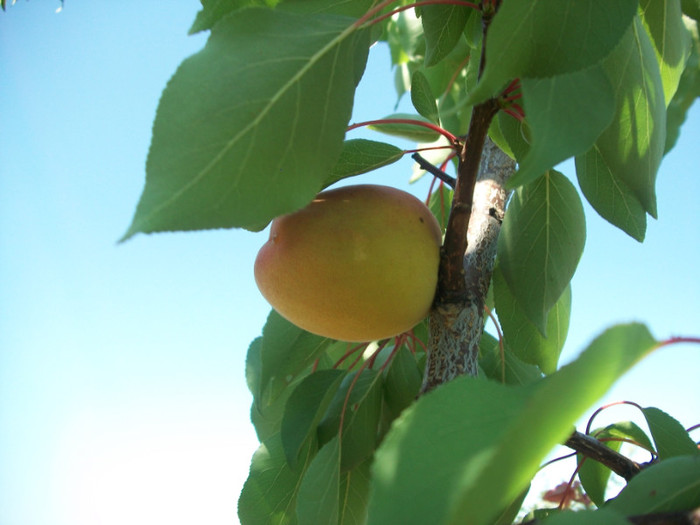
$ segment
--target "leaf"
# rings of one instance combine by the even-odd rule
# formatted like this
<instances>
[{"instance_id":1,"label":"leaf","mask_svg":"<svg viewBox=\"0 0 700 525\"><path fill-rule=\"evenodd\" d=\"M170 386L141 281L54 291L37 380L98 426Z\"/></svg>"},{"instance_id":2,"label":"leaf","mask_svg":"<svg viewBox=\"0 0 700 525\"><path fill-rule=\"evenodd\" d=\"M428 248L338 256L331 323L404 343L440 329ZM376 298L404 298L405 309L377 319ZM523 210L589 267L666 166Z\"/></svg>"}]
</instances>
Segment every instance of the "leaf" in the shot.
<instances>
[{"instance_id":1,"label":"leaf","mask_svg":"<svg viewBox=\"0 0 700 525\"><path fill-rule=\"evenodd\" d=\"M543 337L537 328L529 319L509 289L500 271L496 270L493 277L493 285L495 294L496 308L507 345L517 357L526 363L537 365L546 374L550 374L556 371L558 362L568 331L571 308L571 290L570 285L566 287L563 293L548 313L546 324L547 338Z\"/></svg>"},{"instance_id":2,"label":"leaf","mask_svg":"<svg viewBox=\"0 0 700 525\"><path fill-rule=\"evenodd\" d=\"M421 12L421 19L425 37L426 46L425 65L430 66L435 65L448 55L462 37L467 21L474 12L474 8L458 5L435 4L423 6Z\"/></svg>"},{"instance_id":3,"label":"leaf","mask_svg":"<svg viewBox=\"0 0 700 525\"><path fill-rule=\"evenodd\" d=\"M486 64L481 80L469 99L471 103L480 102L493 95L508 81L514 78L543 78L582 70L599 62L615 48L635 16L638 4L637 0L600 0L584 2L563 2L559 0L538 0L525 2L504 2L489 27L486 45Z\"/></svg>"},{"instance_id":4,"label":"leaf","mask_svg":"<svg viewBox=\"0 0 700 525\"><path fill-rule=\"evenodd\" d=\"M453 190L443 184L439 184L437 189L431 194L428 204L431 211L436 217L440 225L443 232L445 231L453 197Z\"/></svg>"},{"instance_id":5,"label":"leaf","mask_svg":"<svg viewBox=\"0 0 700 525\"><path fill-rule=\"evenodd\" d=\"M577 72L539 79L521 79L523 100L531 135L531 147L519 163L519 169L508 182L508 186L513 188L533 180L549 169L572 156L583 153L591 147L601 133L611 123L615 110L615 95L608 79L600 66L594 66L582 72Z\"/></svg>"},{"instance_id":6,"label":"leaf","mask_svg":"<svg viewBox=\"0 0 700 525\"><path fill-rule=\"evenodd\" d=\"M696 20L700 20L700 0L681 0L682 12L686 15Z\"/></svg>"},{"instance_id":7,"label":"leaf","mask_svg":"<svg viewBox=\"0 0 700 525\"><path fill-rule=\"evenodd\" d=\"M390 144L363 139L352 139L344 142L343 148L337 161L324 185L326 187L342 179L375 170L395 162L403 156L403 150Z\"/></svg>"},{"instance_id":8,"label":"leaf","mask_svg":"<svg viewBox=\"0 0 700 525\"><path fill-rule=\"evenodd\" d=\"M416 70L412 75L411 90L411 99L414 107L418 113L430 121L437 124L439 123L439 118L437 105L429 83L426 77L420 70Z\"/></svg>"},{"instance_id":9,"label":"leaf","mask_svg":"<svg viewBox=\"0 0 700 525\"><path fill-rule=\"evenodd\" d=\"M367 508L369 495L370 477L369 467L371 463L371 459L362 463L353 469L341 474L340 499L339 518L338 525L365 525L367 520Z\"/></svg>"},{"instance_id":10,"label":"leaf","mask_svg":"<svg viewBox=\"0 0 700 525\"><path fill-rule=\"evenodd\" d=\"M342 371L334 369L317 371L304 378L296 387L288 398L281 424L281 439L286 459L292 469L296 466L299 455L303 447L315 439L316 429L344 376Z\"/></svg>"},{"instance_id":11,"label":"leaf","mask_svg":"<svg viewBox=\"0 0 700 525\"><path fill-rule=\"evenodd\" d=\"M418 124L404 123L382 123L368 126L368 128L390 135L404 138L418 142L433 142L441 136L438 132ZM398 119L399 120L409 120L430 123L430 121L418 115L407 114L403 113L395 113L387 116L380 120Z\"/></svg>"},{"instance_id":12,"label":"leaf","mask_svg":"<svg viewBox=\"0 0 700 525\"><path fill-rule=\"evenodd\" d=\"M598 214L606 220L640 242L644 241L646 230L646 213L640 202L630 189L627 184L615 176L607 165L596 145L583 155L576 157L575 164L579 185L585 197Z\"/></svg>"},{"instance_id":13,"label":"leaf","mask_svg":"<svg viewBox=\"0 0 700 525\"><path fill-rule=\"evenodd\" d=\"M346 345L305 331L289 322L273 310L270 314L264 327L260 350L260 378L259 391L253 393L257 403L261 403L268 399L274 399L283 390L288 387L297 376L308 368L319 355L326 351L333 345Z\"/></svg>"},{"instance_id":14,"label":"leaf","mask_svg":"<svg viewBox=\"0 0 700 525\"><path fill-rule=\"evenodd\" d=\"M634 23L627 32L620 44L604 61L603 65L616 91L617 112L611 124L600 136L596 142L597 148L606 165L614 176L623 181L637 198L647 213L656 218L655 178L664 150L666 117L663 87L655 52L650 40L637 16Z\"/></svg>"},{"instance_id":15,"label":"leaf","mask_svg":"<svg viewBox=\"0 0 700 525\"><path fill-rule=\"evenodd\" d=\"M201 0L202 4L202 8L197 14L188 34L191 35L202 31L211 29L217 22L229 14L242 8L255 6L266 7L273 7L281 0Z\"/></svg>"},{"instance_id":16,"label":"leaf","mask_svg":"<svg viewBox=\"0 0 700 525\"><path fill-rule=\"evenodd\" d=\"M303 207L318 192L340 154L346 127L351 114L355 88L364 68L369 44L367 31L357 31L352 27L353 19L334 15L299 15L279 10L250 8L221 20L214 27L205 48L182 63L164 91L157 111L146 169L146 184L132 223L122 241L140 232L236 227L260 230L274 217Z\"/></svg>"},{"instance_id":17,"label":"leaf","mask_svg":"<svg viewBox=\"0 0 700 525\"><path fill-rule=\"evenodd\" d=\"M658 408L650 407L642 409L656 446L656 450L661 460L680 455L687 455L700 454L697 444L692 440L688 433L678 421Z\"/></svg>"},{"instance_id":18,"label":"leaf","mask_svg":"<svg viewBox=\"0 0 700 525\"><path fill-rule=\"evenodd\" d=\"M470 377L459 377L422 396L397 419L375 455L370 501L369 525L399 523L403 525L422 524L468 523L474 525L490 524L526 487L551 448L566 437L581 414L607 391L620 376L654 347L655 341L643 325L621 325L610 329L596 339L579 358L542 381L525 387L507 386Z\"/></svg>"},{"instance_id":19,"label":"leaf","mask_svg":"<svg viewBox=\"0 0 700 525\"><path fill-rule=\"evenodd\" d=\"M398 416L405 408L414 402L419 392L422 381L421 373L418 369L415 357L406 347L402 347L395 354L390 365L386 370L383 385L384 399L389 409L394 417Z\"/></svg>"},{"instance_id":20,"label":"leaf","mask_svg":"<svg viewBox=\"0 0 700 525\"><path fill-rule=\"evenodd\" d=\"M578 193L566 177L552 169L546 175L527 185L518 189L512 199L504 219L498 245L498 258L501 271L510 290L527 316L546 338L547 313L555 305L570 282L582 253L585 241L585 217Z\"/></svg>"},{"instance_id":21,"label":"leaf","mask_svg":"<svg viewBox=\"0 0 700 525\"><path fill-rule=\"evenodd\" d=\"M606 507L625 515L635 515L690 510L700 506L700 455L695 454L691 456L677 456L652 465L644 469L632 479L616 498L610 501Z\"/></svg>"},{"instance_id":22,"label":"leaf","mask_svg":"<svg viewBox=\"0 0 700 525\"><path fill-rule=\"evenodd\" d=\"M301 468L293 470L289 467L284 457L278 433L260 446L253 456L249 475L244 485L238 501L238 515L242 525L268 525L272 523L279 525L290 525L296 523L294 511L301 478L311 459L311 455L307 449Z\"/></svg>"},{"instance_id":23,"label":"leaf","mask_svg":"<svg viewBox=\"0 0 700 525\"><path fill-rule=\"evenodd\" d=\"M341 458L341 471L345 472L366 460L374 451L377 445L377 431L381 414L382 392L381 375L370 369L364 369L357 378L357 372L348 374L344 378L318 428L319 443L323 445L337 435L342 421Z\"/></svg>"},{"instance_id":24,"label":"leaf","mask_svg":"<svg viewBox=\"0 0 700 525\"><path fill-rule=\"evenodd\" d=\"M339 487L340 481L340 448L339 439L335 437L320 449L305 472L300 485L297 500L296 510L298 522L302 524L306 523L317 525L336 525L338 521Z\"/></svg>"},{"instance_id":25,"label":"leaf","mask_svg":"<svg viewBox=\"0 0 700 525\"><path fill-rule=\"evenodd\" d=\"M514 355L510 349L505 346L503 351L505 362L503 367L499 343L497 339L485 332L480 341L480 357L479 364L483 373L487 378L507 384L514 385L526 385L534 382L542 378L542 374L538 367L525 363ZM505 378L502 376L505 372Z\"/></svg>"},{"instance_id":26,"label":"leaf","mask_svg":"<svg viewBox=\"0 0 700 525\"><path fill-rule=\"evenodd\" d=\"M667 108L666 139L664 154L671 150L675 144L679 135L680 128L685 120L688 111L694 102L700 95L700 42L696 25L695 30L691 33L692 39L691 51L684 70L681 76L678 87L674 96Z\"/></svg>"},{"instance_id":27,"label":"leaf","mask_svg":"<svg viewBox=\"0 0 700 525\"><path fill-rule=\"evenodd\" d=\"M690 42L688 31L683 23L680 0L666 0L662 2L655 0L640 0L640 8L642 21L656 53L657 60L659 64L663 87L665 102L667 106L676 91L682 73L684 69L689 50Z\"/></svg>"}]
</instances>

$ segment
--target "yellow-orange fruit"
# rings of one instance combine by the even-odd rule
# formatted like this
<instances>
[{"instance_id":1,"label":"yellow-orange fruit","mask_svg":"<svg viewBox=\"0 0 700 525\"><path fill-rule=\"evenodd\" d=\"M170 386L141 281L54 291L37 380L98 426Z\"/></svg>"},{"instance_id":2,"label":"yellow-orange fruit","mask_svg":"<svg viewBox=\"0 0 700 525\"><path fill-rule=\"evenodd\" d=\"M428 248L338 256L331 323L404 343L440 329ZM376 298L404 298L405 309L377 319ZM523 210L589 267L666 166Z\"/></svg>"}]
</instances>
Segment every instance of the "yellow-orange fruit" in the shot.
<instances>
[{"instance_id":1,"label":"yellow-orange fruit","mask_svg":"<svg viewBox=\"0 0 700 525\"><path fill-rule=\"evenodd\" d=\"M255 262L255 279L262 294L283 317L309 332L344 341L368 341L391 337L410 329L427 315L436 291L441 232L437 221L426 206L414 196L392 187L373 185L355 185L322 192L305 209L276 218L271 225L269 240L261 247Z\"/></svg>"}]
</instances>

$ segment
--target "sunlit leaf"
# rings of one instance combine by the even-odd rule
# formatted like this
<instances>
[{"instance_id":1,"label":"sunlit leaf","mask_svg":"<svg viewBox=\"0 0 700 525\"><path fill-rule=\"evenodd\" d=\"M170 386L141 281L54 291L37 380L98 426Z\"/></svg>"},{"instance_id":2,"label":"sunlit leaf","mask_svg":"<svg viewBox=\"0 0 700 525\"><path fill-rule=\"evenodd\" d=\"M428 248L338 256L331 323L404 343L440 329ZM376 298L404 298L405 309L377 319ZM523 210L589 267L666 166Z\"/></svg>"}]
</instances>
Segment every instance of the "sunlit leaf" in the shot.
<instances>
[{"instance_id":1,"label":"sunlit leaf","mask_svg":"<svg viewBox=\"0 0 700 525\"><path fill-rule=\"evenodd\" d=\"M655 342L646 328L640 325L622 325L610 329L597 338L576 360L542 381L523 387L510 386L463 376L441 386L421 397L396 421L375 455L368 525L395 523L406 525L431 523L436 525L465 523L480 525L490 523L524 490L552 447L566 438L578 418L611 387L620 376L654 347Z\"/></svg>"},{"instance_id":2,"label":"sunlit leaf","mask_svg":"<svg viewBox=\"0 0 700 525\"><path fill-rule=\"evenodd\" d=\"M595 210L606 220L640 242L644 240L646 231L646 213L638 199L624 182L615 176L607 165L596 145L583 155L576 157L575 163L577 176L580 187L585 197Z\"/></svg>"},{"instance_id":3,"label":"sunlit leaf","mask_svg":"<svg viewBox=\"0 0 700 525\"><path fill-rule=\"evenodd\" d=\"M632 21L638 7L637 0L600 0L581 2L563 2L559 0L533 0L520 2L503 2L489 29L486 44L486 66L479 84L471 97L471 102L475 103L495 94L508 81L514 78L542 78L582 70L597 63L614 49Z\"/></svg>"},{"instance_id":4,"label":"sunlit leaf","mask_svg":"<svg viewBox=\"0 0 700 525\"><path fill-rule=\"evenodd\" d=\"M591 147L604 129L611 123L615 110L615 96L609 81L602 69L598 65L581 72L577 72L539 79L522 79L523 101L531 134L531 144L527 153L519 162L518 170L508 183L509 187L516 187L533 180L549 169L570 157L583 153Z\"/></svg>"},{"instance_id":5,"label":"sunlit leaf","mask_svg":"<svg viewBox=\"0 0 700 525\"><path fill-rule=\"evenodd\" d=\"M260 230L275 216L301 208L319 191L341 152L346 127L351 114L355 88L364 69L369 43L369 32L353 30L354 19L335 15L300 15L275 9L247 8L218 22L213 28L205 48L182 63L164 91L157 111L146 169L146 184L132 223L122 240L141 232L237 227Z\"/></svg>"},{"instance_id":6,"label":"sunlit leaf","mask_svg":"<svg viewBox=\"0 0 700 525\"><path fill-rule=\"evenodd\" d=\"M498 253L501 271L510 290L520 305L524 313L546 338L548 312L555 305L570 282L582 253L585 241L585 217L578 193L569 180L559 172L551 170L546 175L527 185L518 189L509 205L499 238Z\"/></svg>"},{"instance_id":7,"label":"sunlit leaf","mask_svg":"<svg viewBox=\"0 0 700 525\"><path fill-rule=\"evenodd\" d=\"M424 31L426 46L425 64L429 66L436 64L450 53L462 36L467 21L475 10L472 8L460 5L437 4L423 6L421 10L421 19Z\"/></svg>"}]
</instances>

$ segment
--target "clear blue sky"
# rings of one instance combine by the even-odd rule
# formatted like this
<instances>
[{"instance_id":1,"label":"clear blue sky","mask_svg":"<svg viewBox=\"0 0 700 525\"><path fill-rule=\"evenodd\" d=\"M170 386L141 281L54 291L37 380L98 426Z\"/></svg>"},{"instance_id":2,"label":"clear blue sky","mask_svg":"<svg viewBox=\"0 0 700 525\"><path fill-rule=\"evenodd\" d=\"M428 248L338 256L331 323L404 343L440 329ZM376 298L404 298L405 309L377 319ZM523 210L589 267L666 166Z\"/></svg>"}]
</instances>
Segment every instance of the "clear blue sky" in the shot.
<instances>
[{"instance_id":1,"label":"clear blue sky","mask_svg":"<svg viewBox=\"0 0 700 525\"><path fill-rule=\"evenodd\" d=\"M236 500L257 444L248 417L250 400L243 374L247 344L258 335L269 309L253 283L252 264L265 234L224 231L139 236L122 245L115 244L128 225L144 183L144 169L152 121L161 90L181 60L201 48L207 35L185 36L199 5L195 0L172 2L96 2L69 0L61 13L54 13L59 1L20 1L0 17L0 525L236 524ZM569 360L604 328L618 321L644 320L658 338L700 334L700 282L697 275L700 234L698 145L700 141L700 107L694 106L677 148L664 160L658 180L659 221L651 221L644 246L609 226L587 207L589 233L586 250L573 284L574 309L563 361ZM688 345L666 348L631 371L607 399L630 399L669 411L687 425L700 422L700 348ZM360 91L355 120L380 117L393 111L394 97L386 51L374 49ZM405 160L363 179L399 186L424 197L428 181L408 187L412 161ZM570 162L563 171L574 177ZM615 417L632 417L618 410Z\"/></svg>"}]
</instances>

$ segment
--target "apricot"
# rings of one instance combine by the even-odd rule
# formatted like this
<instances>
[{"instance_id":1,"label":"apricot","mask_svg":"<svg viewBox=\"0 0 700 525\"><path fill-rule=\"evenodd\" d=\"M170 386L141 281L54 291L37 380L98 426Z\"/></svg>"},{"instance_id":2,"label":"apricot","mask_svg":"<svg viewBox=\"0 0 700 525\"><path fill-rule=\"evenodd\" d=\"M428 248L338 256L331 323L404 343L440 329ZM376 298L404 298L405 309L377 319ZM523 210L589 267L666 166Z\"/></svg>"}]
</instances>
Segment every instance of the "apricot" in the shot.
<instances>
[{"instance_id":1,"label":"apricot","mask_svg":"<svg viewBox=\"0 0 700 525\"><path fill-rule=\"evenodd\" d=\"M278 313L294 324L312 333L343 341L361 342L387 338L411 329L427 315L436 291L441 233L437 220L422 202L410 194L392 187L373 185L354 185L322 192L306 208L277 218L272 222L269 239L260 249L255 262L255 280L262 294Z\"/></svg>"}]
</instances>

